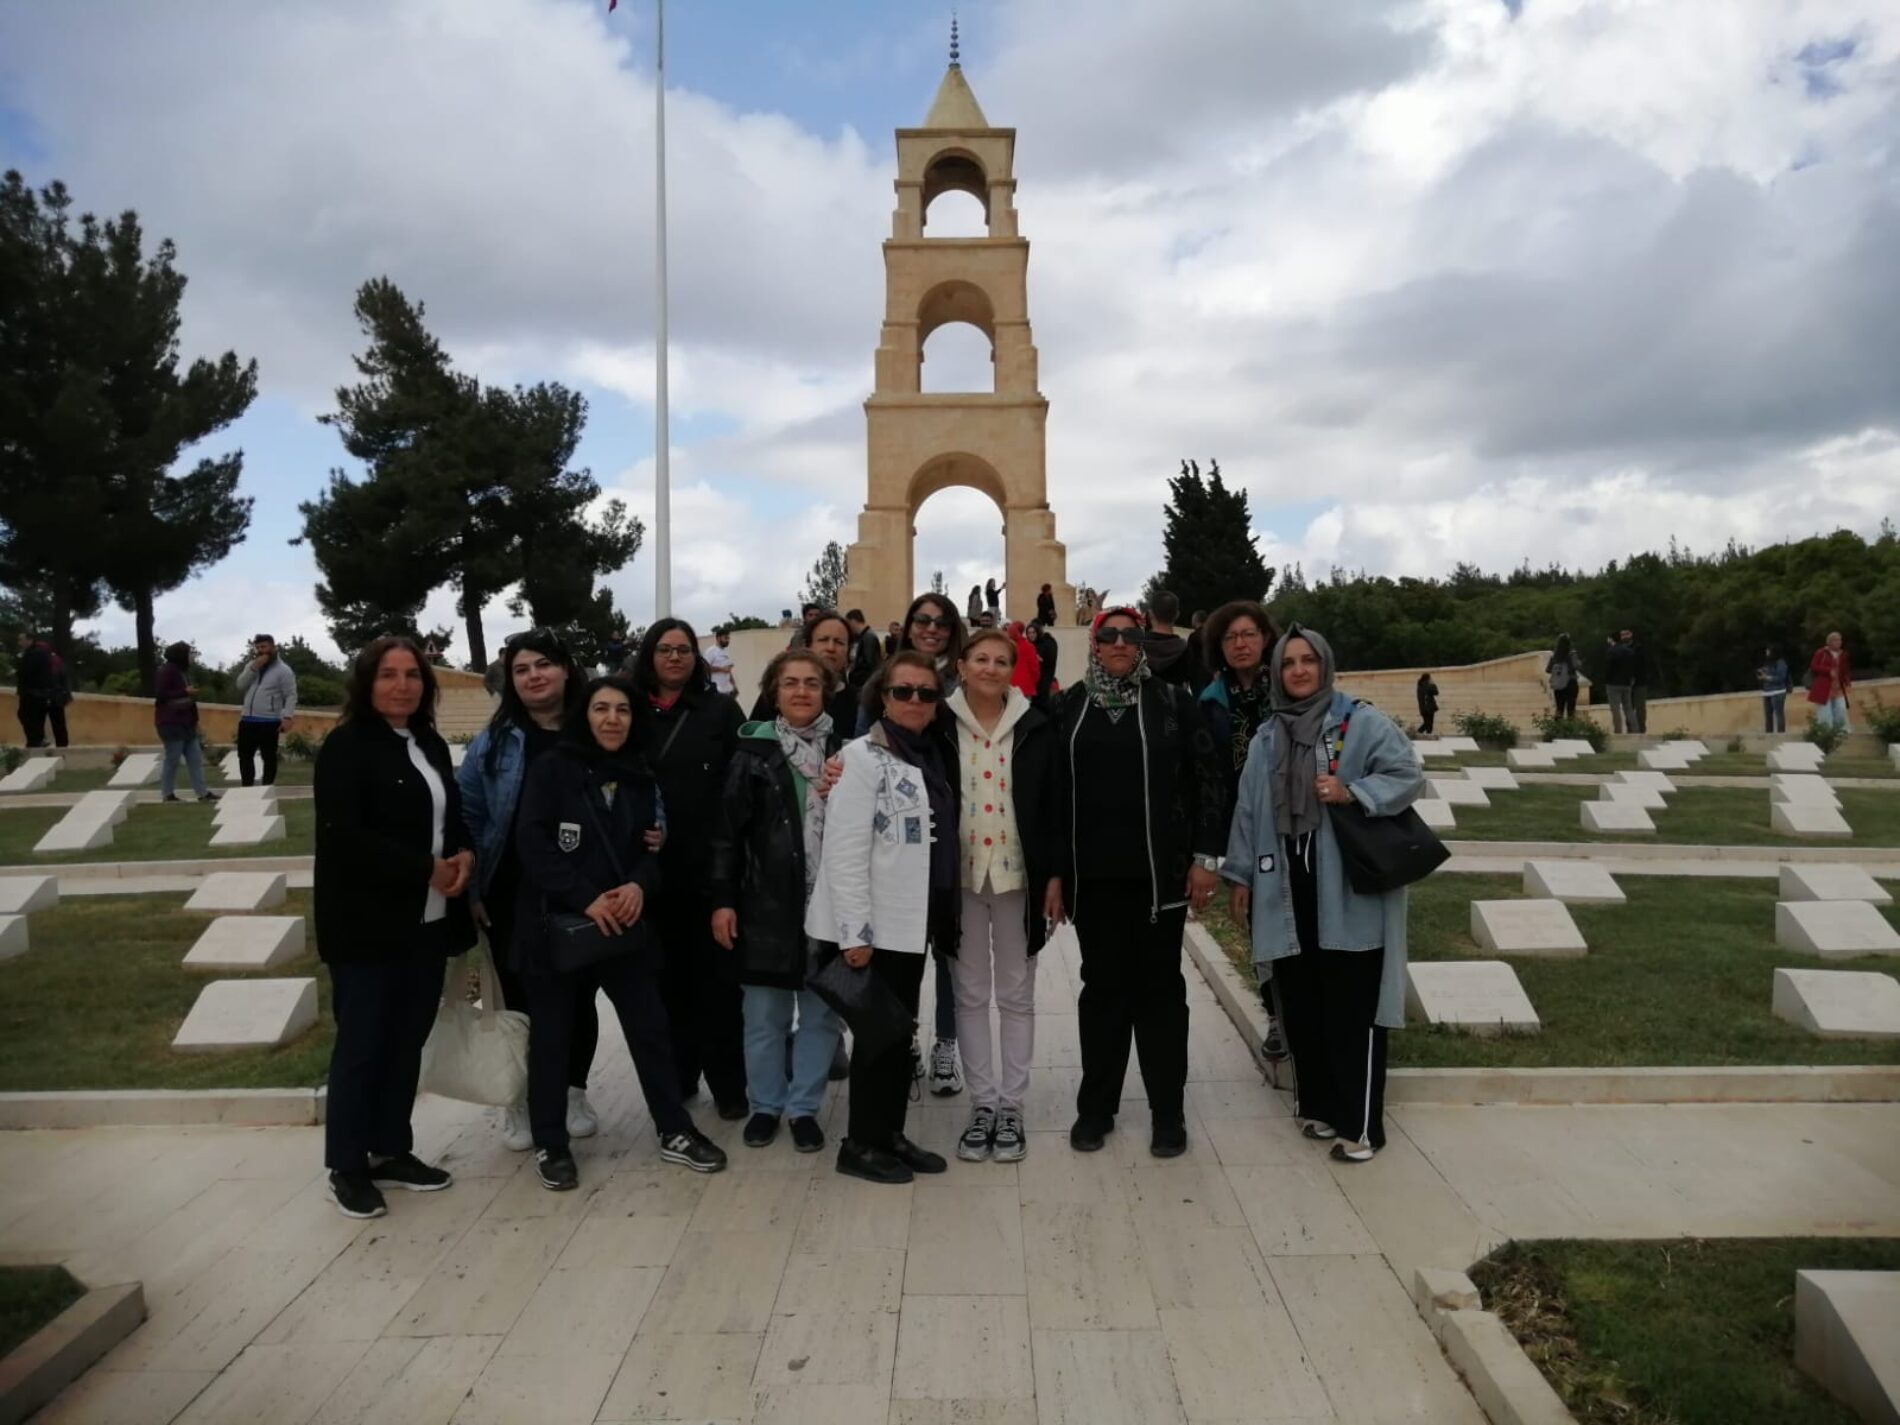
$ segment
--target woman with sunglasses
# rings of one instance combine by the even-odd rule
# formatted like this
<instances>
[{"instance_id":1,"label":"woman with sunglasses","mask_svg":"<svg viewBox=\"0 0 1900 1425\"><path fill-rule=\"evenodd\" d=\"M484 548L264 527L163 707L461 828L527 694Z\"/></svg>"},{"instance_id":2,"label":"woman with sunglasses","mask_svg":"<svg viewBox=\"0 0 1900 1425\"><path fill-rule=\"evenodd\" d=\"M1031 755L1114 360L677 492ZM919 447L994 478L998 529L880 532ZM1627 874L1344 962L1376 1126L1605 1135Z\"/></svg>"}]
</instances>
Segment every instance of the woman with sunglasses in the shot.
<instances>
[{"instance_id":1,"label":"woman with sunglasses","mask_svg":"<svg viewBox=\"0 0 1900 1425\"><path fill-rule=\"evenodd\" d=\"M1297 1078L1296 1114L1308 1139L1331 1142L1333 1158L1354 1163L1370 1160L1386 1141L1382 1123L1387 1029L1403 1027L1407 890L1367 895L1354 890L1345 872L1331 821L1353 802L1368 816L1390 816L1413 804L1425 780L1407 737L1387 715L1334 689L1334 655L1323 636L1294 624L1270 654L1272 715L1256 734L1243 777L1222 873L1231 882L1230 909L1237 922L1250 925L1254 960L1273 967Z\"/></svg>"},{"instance_id":2,"label":"woman with sunglasses","mask_svg":"<svg viewBox=\"0 0 1900 1425\"><path fill-rule=\"evenodd\" d=\"M1225 834L1221 778L1212 742L1191 692L1153 678L1143 656L1144 629L1140 613L1126 606L1104 609L1094 621L1087 679L1063 693L1058 706L1058 818L1064 903L1077 931L1083 984L1077 1011L1083 1073L1070 1140L1076 1151L1099 1151L1119 1109L1132 1036L1149 1100L1154 1156L1177 1157L1187 1146L1184 1102L1189 1014L1180 960L1187 908L1202 909L1216 890Z\"/></svg>"},{"instance_id":3,"label":"woman with sunglasses","mask_svg":"<svg viewBox=\"0 0 1900 1425\"><path fill-rule=\"evenodd\" d=\"M943 693L934 660L916 649L895 653L871 682L883 714L868 734L844 747L842 776L829 794L820 866L804 924L809 936L839 946L846 965L879 977L915 1017L918 1010L926 949L934 941L940 952L955 952L958 907L958 800L933 729ZM878 1183L908 1183L916 1173L942 1173L947 1165L941 1156L918 1147L903 1134L911 1079L907 1050L901 1040L873 1055L859 1043L850 1069L849 1124L837 1158L838 1172Z\"/></svg>"},{"instance_id":4,"label":"woman with sunglasses","mask_svg":"<svg viewBox=\"0 0 1900 1425\"><path fill-rule=\"evenodd\" d=\"M682 1096L691 1099L704 1076L721 1118L732 1122L747 1116L741 991L727 973L726 957L711 938L710 844L719 796L744 717L736 701L715 691L694 629L682 620L665 617L648 628L635 657L634 679L651 715L639 718L640 749L658 780L667 814L666 838L660 854L665 887L656 910L655 926L663 949L662 993L673 1027L672 1050Z\"/></svg>"}]
</instances>

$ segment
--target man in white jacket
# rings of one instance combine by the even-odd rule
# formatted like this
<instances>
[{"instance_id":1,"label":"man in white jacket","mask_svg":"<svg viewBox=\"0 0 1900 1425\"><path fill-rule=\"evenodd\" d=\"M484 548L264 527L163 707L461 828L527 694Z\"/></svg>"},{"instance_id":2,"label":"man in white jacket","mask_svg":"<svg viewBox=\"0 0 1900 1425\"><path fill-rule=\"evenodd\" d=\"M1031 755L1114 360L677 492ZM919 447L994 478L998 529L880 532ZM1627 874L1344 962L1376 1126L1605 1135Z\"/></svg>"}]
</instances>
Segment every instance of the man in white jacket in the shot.
<instances>
[{"instance_id":1,"label":"man in white jacket","mask_svg":"<svg viewBox=\"0 0 1900 1425\"><path fill-rule=\"evenodd\" d=\"M251 641L251 659L240 672L236 681L241 700L237 747L242 786L255 785L254 763L259 758L262 763L261 785L275 784L280 734L291 730L296 708L297 687L294 673L278 654L272 636L260 633Z\"/></svg>"}]
</instances>

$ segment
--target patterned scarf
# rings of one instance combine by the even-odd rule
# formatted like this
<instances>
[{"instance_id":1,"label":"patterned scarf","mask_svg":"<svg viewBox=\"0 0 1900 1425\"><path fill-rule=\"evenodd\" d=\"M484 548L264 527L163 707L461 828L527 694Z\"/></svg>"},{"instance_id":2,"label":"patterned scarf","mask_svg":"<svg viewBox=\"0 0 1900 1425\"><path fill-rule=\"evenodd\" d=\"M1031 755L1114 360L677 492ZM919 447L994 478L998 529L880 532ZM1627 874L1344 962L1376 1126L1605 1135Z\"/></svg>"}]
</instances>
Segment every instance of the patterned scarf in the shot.
<instances>
[{"instance_id":1,"label":"patterned scarf","mask_svg":"<svg viewBox=\"0 0 1900 1425\"><path fill-rule=\"evenodd\" d=\"M1222 672L1232 723L1232 766L1235 771L1243 770L1253 736L1262 722L1267 705L1268 679L1263 675L1257 678L1251 688L1244 688L1230 668Z\"/></svg>"},{"instance_id":2,"label":"patterned scarf","mask_svg":"<svg viewBox=\"0 0 1900 1425\"><path fill-rule=\"evenodd\" d=\"M1085 681L1090 698L1108 717L1111 725L1118 723L1123 714L1138 703L1142 684L1152 676L1144 648L1137 645L1137 659L1134 667L1127 675L1118 677L1109 673L1102 664L1092 630L1088 666ZM1123 607L1103 610L1095 619L1095 629L1109 616L1120 614L1134 616L1139 623L1140 617L1136 611Z\"/></svg>"},{"instance_id":3,"label":"patterned scarf","mask_svg":"<svg viewBox=\"0 0 1900 1425\"><path fill-rule=\"evenodd\" d=\"M804 728L793 727L782 715L775 719L774 726L780 747L795 774L806 782L802 828L805 859L805 899L808 904L819 870L827 799L817 794L816 787L824 776L825 750L834 723L828 713L821 714Z\"/></svg>"}]
</instances>

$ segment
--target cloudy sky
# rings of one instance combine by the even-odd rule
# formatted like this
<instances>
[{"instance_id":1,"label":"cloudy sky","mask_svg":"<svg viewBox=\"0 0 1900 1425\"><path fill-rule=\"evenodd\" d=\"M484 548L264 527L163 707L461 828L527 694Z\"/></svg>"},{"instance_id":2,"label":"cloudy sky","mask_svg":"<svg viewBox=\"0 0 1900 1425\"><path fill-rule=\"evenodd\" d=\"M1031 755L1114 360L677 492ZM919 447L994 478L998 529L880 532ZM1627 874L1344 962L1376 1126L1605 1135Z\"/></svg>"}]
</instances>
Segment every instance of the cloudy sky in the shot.
<instances>
[{"instance_id":1,"label":"cloudy sky","mask_svg":"<svg viewBox=\"0 0 1900 1425\"><path fill-rule=\"evenodd\" d=\"M1248 490L1269 563L1435 574L1457 562L1591 565L1675 539L1700 550L1880 524L1900 495L1900 10L1874 0L1180 0L1164 5L982 0L962 5L965 72L992 122L1017 127L1020 224L1032 242L1031 309L1049 415L1050 492L1075 581L1131 592L1158 564L1162 483L1182 456L1213 457ZM187 355L234 349L261 364L261 398L212 448L243 447L256 519L237 554L159 603L160 634L232 652L255 627L324 639L296 510L343 455L317 418L351 374L353 289L384 273L419 300L458 362L490 381L560 379L587 393L592 419L578 460L645 517L652 507L652 0L412 0L89 2L0 9L0 164L67 182L87 209L132 208L181 249ZM699 620L786 607L826 538L850 539L863 486L863 415L883 298L879 244L890 228L895 127L920 123L944 66L947 5L913 0L676 0L668 12L676 607ZM944 491L920 512L918 561L964 587L1001 564L997 512L972 492ZM926 390L988 379L983 343L965 327L932 336ZM653 564L645 552L613 584L636 619L651 613ZM936 231L969 231L950 194L931 212Z\"/></svg>"}]
</instances>

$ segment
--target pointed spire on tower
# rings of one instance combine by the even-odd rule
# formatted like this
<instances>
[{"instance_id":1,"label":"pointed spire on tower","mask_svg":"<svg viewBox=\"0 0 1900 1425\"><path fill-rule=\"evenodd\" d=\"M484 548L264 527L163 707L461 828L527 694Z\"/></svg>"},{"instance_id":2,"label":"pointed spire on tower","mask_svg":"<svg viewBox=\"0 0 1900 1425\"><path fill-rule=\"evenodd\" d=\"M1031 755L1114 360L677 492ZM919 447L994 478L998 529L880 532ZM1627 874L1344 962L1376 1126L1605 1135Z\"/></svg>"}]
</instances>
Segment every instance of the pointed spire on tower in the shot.
<instances>
[{"instance_id":1,"label":"pointed spire on tower","mask_svg":"<svg viewBox=\"0 0 1900 1425\"><path fill-rule=\"evenodd\" d=\"M959 129L986 129L990 126L960 69L960 39L957 12L953 8L948 68L924 123L924 128Z\"/></svg>"},{"instance_id":2,"label":"pointed spire on tower","mask_svg":"<svg viewBox=\"0 0 1900 1425\"><path fill-rule=\"evenodd\" d=\"M960 54L957 12L953 6L950 36L949 63L951 68L960 68Z\"/></svg>"}]
</instances>

